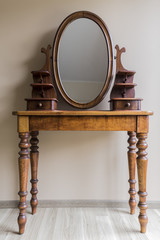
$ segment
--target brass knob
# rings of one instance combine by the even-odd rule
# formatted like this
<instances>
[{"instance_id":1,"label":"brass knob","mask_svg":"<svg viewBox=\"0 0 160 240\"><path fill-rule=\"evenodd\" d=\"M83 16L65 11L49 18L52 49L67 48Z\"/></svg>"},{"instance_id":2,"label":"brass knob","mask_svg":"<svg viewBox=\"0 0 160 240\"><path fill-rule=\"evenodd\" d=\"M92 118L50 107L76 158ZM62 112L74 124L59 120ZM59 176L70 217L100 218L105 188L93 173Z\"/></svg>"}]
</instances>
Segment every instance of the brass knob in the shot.
<instances>
[{"instance_id":1,"label":"brass knob","mask_svg":"<svg viewBox=\"0 0 160 240\"><path fill-rule=\"evenodd\" d=\"M130 107L132 105L130 103L126 103L125 105L126 107Z\"/></svg>"},{"instance_id":2,"label":"brass knob","mask_svg":"<svg viewBox=\"0 0 160 240\"><path fill-rule=\"evenodd\" d=\"M41 108L42 108L43 104L40 102L39 104L38 102L38 107Z\"/></svg>"}]
</instances>

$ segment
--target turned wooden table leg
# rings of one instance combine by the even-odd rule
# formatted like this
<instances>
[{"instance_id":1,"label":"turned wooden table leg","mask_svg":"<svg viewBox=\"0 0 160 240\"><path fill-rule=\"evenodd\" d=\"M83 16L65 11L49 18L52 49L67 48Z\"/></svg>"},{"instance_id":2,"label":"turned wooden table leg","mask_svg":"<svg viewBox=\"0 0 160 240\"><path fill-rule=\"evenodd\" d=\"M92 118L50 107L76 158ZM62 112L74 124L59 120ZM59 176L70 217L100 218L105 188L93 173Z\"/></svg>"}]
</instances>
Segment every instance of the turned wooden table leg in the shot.
<instances>
[{"instance_id":1,"label":"turned wooden table leg","mask_svg":"<svg viewBox=\"0 0 160 240\"><path fill-rule=\"evenodd\" d=\"M20 211L18 219L19 229L19 233L22 234L24 233L26 221L26 215L25 210L27 206L26 202L27 190L28 177L29 161L29 153L28 149L30 145L29 144L28 139L29 141L29 133L25 132L26 133L19 133L19 136L21 140L19 144L20 149L19 156L20 154L19 161L19 171L20 185L20 189L19 193L18 193L20 197L20 201L18 206Z\"/></svg>"},{"instance_id":2,"label":"turned wooden table leg","mask_svg":"<svg viewBox=\"0 0 160 240\"><path fill-rule=\"evenodd\" d=\"M136 201L135 195L136 195L135 183L136 183L135 177L136 161L136 144L137 142L136 137L136 133L134 132L128 132L129 137L128 142L129 143L128 150L129 148L128 155L128 159L129 175L129 179L128 181L130 185L129 191L130 197L129 201L130 209L130 213L133 214L135 213Z\"/></svg>"},{"instance_id":3,"label":"turned wooden table leg","mask_svg":"<svg viewBox=\"0 0 160 240\"><path fill-rule=\"evenodd\" d=\"M30 144L31 142L31 149L30 153L31 161L31 181L30 181L32 185L31 191L32 197L30 202L32 209L32 214L35 214L37 209L38 202L37 195L38 191L37 186L38 178L37 180L38 163L39 154L38 149L40 147L36 146L38 145L39 141L37 137L39 133L38 131L34 131L30 133L31 137Z\"/></svg>"},{"instance_id":4,"label":"turned wooden table leg","mask_svg":"<svg viewBox=\"0 0 160 240\"><path fill-rule=\"evenodd\" d=\"M30 183L31 181L32 187L30 192L32 195L32 197L30 202L32 209L32 214L35 214L36 212L37 207L38 203L37 195L38 191L37 186L38 178L37 180L38 163L39 154L38 149L39 147L37 146L39 142L38 138L37 137L39 133L37 132L39 131L33 131L29 134L31 135L31 141L30 139L31 147L30 155L31 161L31 178Z\"/></svg>"},{"instance_id":5,"label":"turned wooden table leg","mask_svg":"<svg viewBox=\"0 0 160 240\"><path fill-rule=\"evenodd\" d=\"M146 210L148 207L146 201L147 192L146 191L146 185L147 167L147 162L148 162L146 149L148 145L147 145L146 141L147 135L146 133L138 133L137 135L138 141L137 146L138 150L137 155L137 166L138 174L139 190L138 195L139 193L139 202L138 206L140 209L139 220L141 228L141 232L144 233L146 232L146 227L148 222L148 218L146 214Z\"/></svg>"}]
</instances>

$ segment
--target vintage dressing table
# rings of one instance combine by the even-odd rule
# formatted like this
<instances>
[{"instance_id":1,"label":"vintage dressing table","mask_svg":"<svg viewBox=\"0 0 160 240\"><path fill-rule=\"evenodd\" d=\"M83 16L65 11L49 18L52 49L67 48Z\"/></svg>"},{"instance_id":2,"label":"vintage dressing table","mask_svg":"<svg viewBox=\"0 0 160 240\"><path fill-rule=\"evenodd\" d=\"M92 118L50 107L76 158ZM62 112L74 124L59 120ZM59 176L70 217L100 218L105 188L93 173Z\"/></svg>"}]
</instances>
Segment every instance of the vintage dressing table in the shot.
<instances>
[{"instance_id":1,"label":"vintage dressing table","mask_svg":"<svg viewBox=\"0 0 160 240\"><path fill-rule=\"evenodd\" d=\"M116 63L116 71L114 83L111 93L110 110L97 111L85 110L95 106L103 99L111 84L113 68L113 51L111 38L108 30L103 21L95 14L85 11L81 11L72 14L64 20L58 29L54 40L52 57L50 57L51 46L46 49L42 48L42 52L46 54L46 62L43 68L38 71L33 71L32 98L26 99L27 103L27 111L17 111L12 114L17 116L18 124L18 131L20 139L19 166L20 192L18 193L20 197L19 208L20 212L18 217L19 231L20 235L24 233L26 221L26 203L29 161L31 164L31 182L32 186L31 191L32 196L31 200L32 214L35 214L38 202L37 197L37 183L38 159L39 155L38 148L38 137L39 131L127 131L129 138L128 154L129 176L129 182L130 186L129 191L130 197L129 202L131 215L135 213L136 202L135 175L136 164L137 162L139 191L139 202L138 206L140 209L139 219L141 232L145 233L148 220L146 213L147 206L146 199L147 194L146 189L147 159L147 154L146 150L147 146L146 140L149 127L149 116L153 113L149 111L141 111L141 99L135 97L135 95L133 79L135 72L126 70L121 63L121 54L125 49L121 49L116 45L117 52ZM76 108L75 110L57 110L57 97L56 90L58 90L62 97L72 106ZM81 70L74 71L79 65ZM31 137L30 144L29 142L30 135ZM90 57L90 62L87 58Z\"/></svg>"}]
</instances>

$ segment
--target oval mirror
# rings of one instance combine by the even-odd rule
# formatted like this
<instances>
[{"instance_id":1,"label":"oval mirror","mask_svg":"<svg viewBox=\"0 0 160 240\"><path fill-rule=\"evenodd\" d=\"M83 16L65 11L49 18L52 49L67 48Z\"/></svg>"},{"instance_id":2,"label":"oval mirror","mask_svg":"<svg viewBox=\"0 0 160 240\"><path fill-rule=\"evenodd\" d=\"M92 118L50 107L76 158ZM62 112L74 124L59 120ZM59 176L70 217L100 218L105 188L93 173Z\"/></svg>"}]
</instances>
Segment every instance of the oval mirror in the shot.
<instances>
[{"instance_id":1,"label":"oval mirror","mask_svg":"<svg viewBox=\"0 0 160 240\"><path fill-rule=\"evenodd\" d=\"M79 108L90 108L96 105L102 100L109 88L112 79L113 59L113 51L111 38L108 30L103 21L96 15L92 13L83 11L72 14L65 19L60 26L56 34L53 47L53 67L56 84L61 94L66 101L73 106Z\"/></svg>"}]
</instances>

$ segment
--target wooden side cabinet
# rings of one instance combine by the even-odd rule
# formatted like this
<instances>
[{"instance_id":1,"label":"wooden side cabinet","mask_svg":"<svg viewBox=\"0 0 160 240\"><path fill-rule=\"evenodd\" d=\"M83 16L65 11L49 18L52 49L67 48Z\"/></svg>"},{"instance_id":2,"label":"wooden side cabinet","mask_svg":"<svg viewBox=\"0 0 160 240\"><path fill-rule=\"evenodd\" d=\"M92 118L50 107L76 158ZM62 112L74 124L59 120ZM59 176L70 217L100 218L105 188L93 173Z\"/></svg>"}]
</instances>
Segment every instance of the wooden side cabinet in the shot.
<instances>
[{"instance_id":1,"label":"wooden side cabinet","mask_svg":"<svg viewBox=\"0 0 160 240\"><path fill-rule=\"evenodd\" d=\"M136 205L135 194L136 196L135 182L136 184L135 176L136 162L138 171L139 201L138 206L140 210L139 219L141 232L145 234L148 220L146 212L147 207L146 198L147 194L146 189L147 167L147 161L148 163L146 148L147 150L147 142L146 142L149 126L149 115L152 115L152 112L146 111L17 111L12 114L17 116L18 124L18 132L20 140L19 146L20 150L19 155L19 178L20 186L19 197L20 195L19 209L20 213L18 219L19 229L19 233L23 234L25 230L26 219L26 215L25 211L27 206L26 202L28 175L29 164L31 161L31 182L32 186L31 191L31 200L32 214L35 214L38 202L37 197L38 192L37 188L38 156L39 158L38 145L38 135L39 131L47 130L51 131L126 131L128 134L128 141L129 145L128 148L129 182L129 191L130 197L129 201L130 209L130 213L134 214Z\"/></svg>"}]
</instances>

